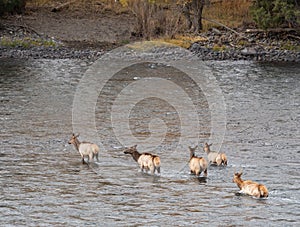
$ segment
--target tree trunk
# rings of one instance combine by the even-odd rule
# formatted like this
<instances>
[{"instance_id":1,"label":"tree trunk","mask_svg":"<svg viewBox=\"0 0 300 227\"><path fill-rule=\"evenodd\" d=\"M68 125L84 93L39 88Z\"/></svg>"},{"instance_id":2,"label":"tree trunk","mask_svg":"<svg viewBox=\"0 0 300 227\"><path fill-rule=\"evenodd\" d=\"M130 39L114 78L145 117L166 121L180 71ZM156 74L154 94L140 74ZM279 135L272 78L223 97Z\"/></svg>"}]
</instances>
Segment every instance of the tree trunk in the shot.
<instances>
[{"instance_id":1,"label":"tree trunk","mask_svg":"<svg viewBox=\"0 0 300 227\"><path fill-rule=\"evenodd\" d=\"M187 25L189 30L193 29L192 28L193 23L191 17L191 4L190 2L186 2L184 5L182 10L183 14L187 21Z\"/></svg>"},{"instance_id":2,"label":"tree trunk","mask_svg":"<svg viewBox=\"0 0 300 227\"><path fill-rule=\"evenodd\" d=\"M194 13L194 22L195 32L199 34L203 27L202 22L202 14L205 2L205 0L192 0L192 6Z\"/></svg>"}]
</instances>

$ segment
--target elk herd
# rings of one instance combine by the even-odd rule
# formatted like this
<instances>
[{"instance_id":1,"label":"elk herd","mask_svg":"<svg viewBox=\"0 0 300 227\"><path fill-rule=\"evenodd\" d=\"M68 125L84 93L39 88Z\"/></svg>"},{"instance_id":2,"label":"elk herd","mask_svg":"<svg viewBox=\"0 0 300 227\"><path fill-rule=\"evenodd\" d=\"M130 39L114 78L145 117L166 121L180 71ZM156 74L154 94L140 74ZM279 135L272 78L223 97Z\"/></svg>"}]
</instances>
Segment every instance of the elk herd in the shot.
<instances>
[{"instance_id":1,"label":"elk herd","mask_svg":"<svg viewBox=\"0 0 300 227\"><path fill-rule=\"evenodd\" d=\"M212 144L204 143L203 149L207 156L208 162L205 157L199 157L194 154L198 146L193 147L189 146L190 154L190 158L188 163L190 169L190 173L199 176L203 171L203 176L207 177L209 165L223 166L227 166L227 156L223 153L218 152L209 150ZM137 151L137 145L133 146L125 149L123 154L130 154L132 157L138 164L142 172L146 172L150 171L152 175L156 173L160 174L161 161L159 156L154 154L148 153L141 153ZM239 193L248 195L259 198L264 198L268 197L268 191L266 187L262 184L257 183L250 180L241 180L242 172L238 173L238 172L233 175L233 182L236 183L240 190ZM86 163L84 159L86 156L89 162L94 160L95 157L98 162L99 147L96 144L88 142L81 142L78 140L79 134L77 135L73 134L70 140L69 139L69 144L73 144L78 152L80 153L82 159L82 163Z\"/></svg>"}]
</instances>

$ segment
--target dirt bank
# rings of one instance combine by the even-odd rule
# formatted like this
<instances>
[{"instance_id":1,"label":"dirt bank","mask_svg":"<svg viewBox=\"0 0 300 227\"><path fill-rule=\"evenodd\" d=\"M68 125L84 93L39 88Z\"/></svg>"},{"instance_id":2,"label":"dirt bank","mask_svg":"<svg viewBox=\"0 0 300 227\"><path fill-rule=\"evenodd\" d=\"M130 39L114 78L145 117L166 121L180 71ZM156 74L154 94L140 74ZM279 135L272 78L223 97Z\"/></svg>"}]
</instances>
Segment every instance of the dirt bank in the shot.
<instances>
[{"instance_id":1,"label":"dirt bank","mask_svg":"<svg viewBox=\"0 0 300 227\"><path fill-rule=\"evenodd\" d=\"M7 16L1 19L0 23L2 28L0 32L0 36L9 35L14 35L11 33L17 33L16 29L23 30L28 33L35 33L40 36L50 38L70 47L74 47L78 49L84 49L88 47L99 49L104 49L127 43L134 39L131 35L134 25L134 17L126 13L117 14L111 11L103 11L98 13L84 10L62 10L58 12L52 12L50 7L26 8L26 13L22 15ZM4 31L7 27L10 32ZM19 34L13 34L18 36Z\"/></svg>"}]
</instances>

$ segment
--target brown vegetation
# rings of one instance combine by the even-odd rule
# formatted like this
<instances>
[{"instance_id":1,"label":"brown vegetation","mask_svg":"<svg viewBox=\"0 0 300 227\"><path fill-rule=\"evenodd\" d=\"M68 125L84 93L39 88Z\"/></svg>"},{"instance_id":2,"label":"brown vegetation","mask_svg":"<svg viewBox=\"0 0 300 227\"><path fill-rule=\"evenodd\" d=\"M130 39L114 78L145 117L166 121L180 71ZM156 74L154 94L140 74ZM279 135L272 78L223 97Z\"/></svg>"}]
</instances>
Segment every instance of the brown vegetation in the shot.
<instances>
[{"instance_id":1,"label":"brown vegetation","mask_svg":"<svg viewBox=\"0 0 300 227\"><path fill-rule=\"evenodd\" d=\"M20 16L6 17L4 24L14 24L29 31L61 41L69 46L81 49L90 48L104 50L108 50L120 45L126 44L132 41L144 39L158 39L178 45L188 49L195 42L205 43L206 47L213 46L214 50L221 51L228 48L222 44L224 38L224 44L234 41L240 43L245 42L245 44L249 43L242 34L245 28L253 27L254 23L250 15L249 9L252 4L253 0L213 0L207 1L203 11L203 25L202 34L197 34L193 29L189 30L189 24L183 12L183 3L189 0L182 0L177 1L157 0L153 1L145 0L71 0L67 1L59 0L27 0L26 13ZM230 34L237 33L237 38L229 36L223 32L221 28L225 28ZM5 34L0 30L1 34L5 42L10 39L10 34ZM210 36L213 27L216 35ZM298 39L298 35L292 34L294 39ZM251 39L257 40L254 33Z\"/></svg>"},{"instance_id":2,"label":"brown vegetation","mask_svg":"<svg viewBox=\"0 0 300 227\"><path fill-rule=\"evenodd\" d=\"M176 35L189 33L189 31L198 32L199 29L189 29L189 24L184 13L184 3L189 1L160 1L136 0L122 0L118 1L112 0L72 0L68 1L48 0L27 0L27 8L38 12L41 8L56 11L56 9L61 9L60 15L64 15L68 17L79 18L87 18L97 20L105 15L109 17L118 17L120 21L129 22L129 30L132 36L136 38L150 39L160 37L171 38L175 38ZM213 27L220 27L211 20L219 21L226 26L235 28L252 22L249 12L249 8L251 4L252 0L228 0L224 1L212 1L206 1L203 11L203 26L202 30L205 31ZM118 24L112 25L111 28L120 27ZM194 11L190 11L191 17L193 17ZM124 39L128 40L128 36Z\"/></svg>"}]
</instances>

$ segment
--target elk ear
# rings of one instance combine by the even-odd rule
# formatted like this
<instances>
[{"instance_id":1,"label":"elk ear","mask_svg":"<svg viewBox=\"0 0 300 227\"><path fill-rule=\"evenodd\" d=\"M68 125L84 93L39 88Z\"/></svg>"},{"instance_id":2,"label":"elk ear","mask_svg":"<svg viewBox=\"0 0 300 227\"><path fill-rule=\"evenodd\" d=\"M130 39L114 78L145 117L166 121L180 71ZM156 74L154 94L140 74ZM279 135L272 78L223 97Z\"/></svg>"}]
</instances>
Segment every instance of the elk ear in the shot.
<instances>
[{"instance_id":1,"label":"elk ear","mask_svg":"<svg viewBox=\"0 0 300 227\"><path fill-rule=\"evenodd\" d=\"M209 147L212 146L212 143L208 145Z\"/></svg>"},{"instance_id":2,"label":"elk ear","mask_svg":"<svg viewBox=\"0 0 300 227\"><path fill-rule=\"evenodd\" d=\"M134 145L133 148L137 148L137 145Z\"/></svg>"},{"instance_id":3,"label":"elk ear","mask_svg":"<svg viewBox=\"0 0 300 227\"><path fill-rule=\"evenodd\" d=\"M195 149L198 148L198 144L197 146L196 144Z\"/></svg>"}]
</instances>

